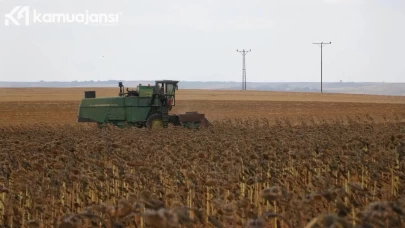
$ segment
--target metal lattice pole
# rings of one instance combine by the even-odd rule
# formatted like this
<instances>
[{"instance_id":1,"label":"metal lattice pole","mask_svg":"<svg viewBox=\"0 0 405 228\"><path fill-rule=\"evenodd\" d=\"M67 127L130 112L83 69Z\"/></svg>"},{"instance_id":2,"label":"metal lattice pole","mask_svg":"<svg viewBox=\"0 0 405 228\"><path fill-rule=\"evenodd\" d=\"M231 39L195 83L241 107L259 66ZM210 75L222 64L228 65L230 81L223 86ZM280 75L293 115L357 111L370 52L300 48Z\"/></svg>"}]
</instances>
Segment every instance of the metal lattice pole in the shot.
<instances>
[{"instance_id":1,"label":"metal lattice pole","mask_svg":"<svg viewBox=\"0 0 405 228\"><path fill-rule=\"evenodd\" d=\"M331 42L327 43L322 42L320 43L312 43L315 44L320 45L321 49L321 94L323 91L323 85L322 87L323 82L322 71L323 67L322 64L323 66L322 59L322 53L323 47L327 45L327 44L331 44Z\"/></svg>"},{"instance_id":2,"label":"metal lattice pole","mask_svg":"<svg viewBox=\"0 0 405 228\"><path fill-rule=\"evenodd\" d=\"M242 51L239 51L237 48L237 52L239 52L242 54L243 58L242 75L242 90L246 90L246 65L245 56L246 56L248 52L251 52L251 48L249 51L246 51L244 48Z\"/></svg>"}]
</instances>

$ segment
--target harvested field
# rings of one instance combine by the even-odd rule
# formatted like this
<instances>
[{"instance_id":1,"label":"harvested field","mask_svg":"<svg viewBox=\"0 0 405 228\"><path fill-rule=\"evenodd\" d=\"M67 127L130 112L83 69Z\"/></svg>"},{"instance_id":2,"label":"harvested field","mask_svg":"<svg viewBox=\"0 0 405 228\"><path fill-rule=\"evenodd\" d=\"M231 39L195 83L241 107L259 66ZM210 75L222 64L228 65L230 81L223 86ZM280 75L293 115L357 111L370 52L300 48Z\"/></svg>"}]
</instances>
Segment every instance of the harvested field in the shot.
<instances>
[{"instance_id":1,"label":"harvested field","mask_svg":"<svg viewBox=\"0 0 405 228\"><path fill-rule=\"evenodd\" d=\"M84 89L0 89L0 157L0 226L5 227L237 227L404 227L405 213L405 98L372 96L323 94L290 94L263 92L198 91L193 95L192 91L180 91L175 112L198 111L205 114L214 124L213 128L196 130L179 129L153 130L131 128L121 129L110 127L99 129L93 125L77 124L75 119L78 105ZM116 95L115 89L99 89L98 96Z\"/></svg>"},{"instance_id":2,"label":"harvested field","mask_svg":"<svg viewBox=\"0 0 405 228\"><path fill-rule=\"evenodd\" d=\"M301 93L264 92L248 91L228 91L184 90L180 89L177 94L177 103L172 113L182 113L186 111L197 111L205 114L209 120L218 120L228 117L232 119L239 118L245 119L250 118L266 118L273 124L280 118L289 118L293 125L298 124L304 119L317 123L326 122L339 118L347 122L348 118L369 119L370 116L377 122L395 121L398 119L405 122L405 97L396 97L361 95L329 94ZM47 123L56 124L60 123L75 124L79 102L85 90L96 90L98 96L117 96L117 88L46 88L40 89L36 88L10 89L2 88L0 92L0 117L2 125Z\"/></svg>"},{"instance_id":3,"label":"harvested field","mask_svg":"<svg viewBox=\"0 0 405 228\"><path fill-rule=\"evenodd\" d=\"M179 89L176 94L178 100L208 100L257 101L309 101L314 102L318 101L329 102L345 102L368 103L394 103L405 104L405 97L401 96L387 96L371 95L339 94L327 93L321 94L317 93L283 92L259 91L239 91L231 90L227 91L217 90L187 90ZM77 101L83 98L83 92L89 90L95 90L98 97L107 96L118 96L118 88L0 88L0 101Z\"/></svg>"}]
</instances>

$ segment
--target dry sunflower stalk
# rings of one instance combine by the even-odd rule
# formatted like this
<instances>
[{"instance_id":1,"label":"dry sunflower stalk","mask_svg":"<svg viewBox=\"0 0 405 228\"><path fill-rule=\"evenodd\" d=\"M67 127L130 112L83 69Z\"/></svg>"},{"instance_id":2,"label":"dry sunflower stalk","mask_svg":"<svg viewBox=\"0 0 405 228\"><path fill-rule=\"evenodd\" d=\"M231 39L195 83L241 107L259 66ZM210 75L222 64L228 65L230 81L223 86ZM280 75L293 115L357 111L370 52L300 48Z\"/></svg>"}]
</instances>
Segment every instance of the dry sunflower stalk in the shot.
<instances>
[{"instance_id":1,"label":"dry sunflower stalk","mask_svg":"<svg viewBox=\"0 0 405 228\"><path fill-rule=\"evenodd\" d=\"M272 127L269 120L243 119L216 121L214 128L195 131L177 129L175 134L167 134L166 130L150 132L138 129L118 129L109 127L98 130L88 126L10 126L1 128L0 155L3 159L0 163L0 227L112 227L255 227L404 227L404 163L405 127L403 123L376 123L375 117L369 116L365 119L356 118L340 119L299 119L300 125L295 126L290 119L278 119Z\"/></svg>"}]
</instances>

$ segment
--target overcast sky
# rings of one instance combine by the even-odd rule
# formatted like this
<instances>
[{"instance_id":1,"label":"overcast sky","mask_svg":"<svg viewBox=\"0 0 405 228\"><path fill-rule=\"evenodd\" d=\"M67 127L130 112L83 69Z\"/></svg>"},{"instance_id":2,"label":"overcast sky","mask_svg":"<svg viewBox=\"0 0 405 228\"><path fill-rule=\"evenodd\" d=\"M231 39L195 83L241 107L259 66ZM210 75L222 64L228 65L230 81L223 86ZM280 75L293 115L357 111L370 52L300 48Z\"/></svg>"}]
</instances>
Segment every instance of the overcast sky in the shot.
<instances>
[{"instance_id":1,"label":"overcast sky","mask_svg":"<svg viewBox=\"0 0 405 228\"><path fill-rule=\"evenodd\" d=\"M252 49L246 57L247 71L247 81L260 81L283 82L289 81L312 82L320 80L320 48L312 42L333 42L323 48L323 71L324 81L335 82L340 80L359 82L405 82L405 0L197 0L85 0L58 1L54 0L38 0L20 1L0 0L0 81L38 81L107 80L111 79L124 80L143 80L172 79L192 81L241 81L242 55L235 49ZM17 5L30 7L41 13L85 13L87 9L91 13L121 13L117 24L100 26L76 24L36 24L28 26L5 26L4 14L9 13Z\"/></svg>"}]
</instances>

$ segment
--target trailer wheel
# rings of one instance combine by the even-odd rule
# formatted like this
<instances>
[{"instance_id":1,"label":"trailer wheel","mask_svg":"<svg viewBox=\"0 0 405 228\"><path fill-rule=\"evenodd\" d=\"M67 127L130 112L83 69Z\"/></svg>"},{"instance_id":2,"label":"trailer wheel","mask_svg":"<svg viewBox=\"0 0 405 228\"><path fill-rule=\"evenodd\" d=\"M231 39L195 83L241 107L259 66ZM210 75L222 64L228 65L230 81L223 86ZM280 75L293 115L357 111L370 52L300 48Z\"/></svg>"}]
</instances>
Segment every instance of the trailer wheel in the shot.
<instances>
[{"instance_id":1,"label":"trailer wheel","mask_svg":"<svg viewBox=\"0 0 405 228\"><path fill-rule=\"evenodd\" d=\"M148 119L146 125L147 128L152 129L158 129L163 128L163 122L162 115L160 114L152 114Z\"/></svg>"}]
</instances>

